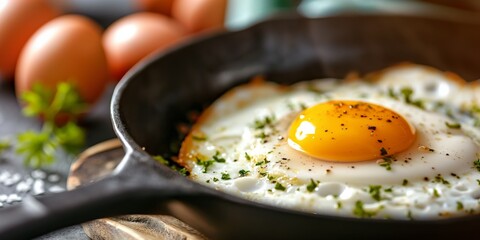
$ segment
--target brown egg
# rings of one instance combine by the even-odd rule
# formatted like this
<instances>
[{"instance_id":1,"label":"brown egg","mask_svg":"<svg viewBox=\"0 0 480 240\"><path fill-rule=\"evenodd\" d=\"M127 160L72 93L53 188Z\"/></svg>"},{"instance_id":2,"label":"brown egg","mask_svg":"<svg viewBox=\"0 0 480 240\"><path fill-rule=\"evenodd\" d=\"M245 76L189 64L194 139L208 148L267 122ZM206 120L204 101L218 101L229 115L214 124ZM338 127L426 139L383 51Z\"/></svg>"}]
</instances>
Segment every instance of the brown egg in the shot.
<instances>
[{"instance_id":1,"label":"brown egg","mask_svg":"<svg viewBox=\"0 0 480 240\"><path fill-rule=\"evenodd\" d=\"M220 28L224 26L225 15L227 4L227 0L175 0L172 7L172 16L187 27L188 30L192 33Z\"/></svg>"},{"instance_id":2,"label":"brown egg","mask_svg":"<svg viewBox=\"0 0 480 240\"><path fill-rule=\"evenodd\" d=\"M55 89L59 82L70 82L76 86L80 94L86 102L91 103L95 102L103 92L109 77L105 54L102 47L101 38L102 30L98 24L87 18L79 15L66 15L57 18L49 22L40 28L28 41L20 55L16 71L15 82L17 97L20 97L22 93L31 88L35 83L39 83L51 89Z\"/></svg>"},{"instance_id":3,"label":"brown egg","mask_svg":"<svg viewBox=\"0 0 480 240\"><path fill-rule=\"evenodd\" d=\"M159 14L143 12L130 15L123 18L115 22L110 26L106 30L103 37L103 43L111 73L118 81L132 66L145 57L153 52L162 50L170 46L178 41L185 35L185 31L183 27L175 21L165 16Z\"/></svg>"},{"instance_id":4,"label":"brown egg","mask_svg":"<svg viewBox=\"0 0 480 240\"><path fill-rule=\"evenodd\" d=\"M173 5L174 0L135 0L140 6L140 10L154 12L166 15L170 15L171 13L172 3Z\"/></svg>"},{"instance_id":5,"label":"brown egg","mask_svg":"<svg viewBox=\"0 0 480 240\"><path fill-rule=\"evenodd\" d=\"M17 60L21 50L27 41L34 33L40 27L47 22L60 14L60 11L49 5L46 0L0 0L0 51L1 55L0 60L0 75L7 79L12 79L14 73Z\"/></svg>"}]
</instances>

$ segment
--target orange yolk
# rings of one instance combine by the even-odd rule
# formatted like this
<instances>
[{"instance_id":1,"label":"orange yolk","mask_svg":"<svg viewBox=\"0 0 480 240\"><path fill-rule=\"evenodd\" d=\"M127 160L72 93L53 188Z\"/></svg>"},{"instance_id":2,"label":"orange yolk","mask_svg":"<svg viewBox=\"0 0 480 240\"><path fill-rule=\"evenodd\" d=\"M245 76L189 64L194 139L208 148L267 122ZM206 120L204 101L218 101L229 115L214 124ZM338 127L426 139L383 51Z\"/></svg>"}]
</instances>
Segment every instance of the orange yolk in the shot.
<instances>
[{"instance_id":1,"label":"orange yolk","mask_svg":"<svg viewBox=\"0 0 480 240\"><path fill-rule=\"evenodd\" d=\"M380 159L406 150L415 140L415 131L411 125L400 115L388 109L381 106L369 103L357 101L328 101L330 102L320 103L305 110L299 114L290 126L288 138L288 142L291 147L313 157L327 161L342 162L353 162Z\"/></svg>"}]
</instances>

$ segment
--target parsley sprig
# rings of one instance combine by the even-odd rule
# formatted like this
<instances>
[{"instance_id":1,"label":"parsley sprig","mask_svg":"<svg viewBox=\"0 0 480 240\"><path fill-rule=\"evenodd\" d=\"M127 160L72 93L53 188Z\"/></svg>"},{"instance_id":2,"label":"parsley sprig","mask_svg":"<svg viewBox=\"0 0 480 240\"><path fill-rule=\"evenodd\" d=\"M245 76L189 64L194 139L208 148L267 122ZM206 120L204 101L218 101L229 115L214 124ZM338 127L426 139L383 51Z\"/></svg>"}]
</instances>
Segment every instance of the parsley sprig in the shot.
<instances>
[{"instance_id":1,"label":"parsley sprig","mask_svg":"<svg viewBox=\"0 0 480 240\"><path fill-rule=\"evenodd\" d=\"M31 90L22 94L21 98L25 105L23 109L24 115L32 117L41 117L44 121L40 132L29 130L17 135L16 153L24 157L24 164L36 168L38 168L54 162L56 153L59 148L70 154L75 154L84 146L85 140L85 131L77 125L76 121L79 115L87 110L87 105L83 100L74 86L74 85L64 82L57 85L56 91L53 91L39 84L33 86ZM61 117L65 117L69 121L60 126L55 123Z\"/></svg>"}]
</instances>

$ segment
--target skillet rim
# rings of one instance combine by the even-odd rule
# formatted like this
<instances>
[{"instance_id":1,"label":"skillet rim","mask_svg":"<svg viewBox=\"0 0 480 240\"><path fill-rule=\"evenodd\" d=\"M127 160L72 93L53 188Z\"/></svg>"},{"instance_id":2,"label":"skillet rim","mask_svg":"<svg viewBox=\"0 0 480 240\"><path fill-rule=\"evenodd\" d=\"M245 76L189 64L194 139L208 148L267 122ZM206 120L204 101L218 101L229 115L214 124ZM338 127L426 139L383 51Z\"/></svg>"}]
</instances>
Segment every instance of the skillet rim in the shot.
<instances>
[{"instance_id":1,"label":"skillet rim","mask_svg":"<svg viewBox=\"0 0 480 240\"><path fill-rule=\"evenodd\" d=\"M334 15L322 17L307 17L297 14L288 13L276 15L254 24L246 28L239 29L232 31L220 31L210 32L197 37L186 40L163 51L157 52L150 55L138 63L125 74L115 87L110 106L110 114L114 131L122 143L127 156L130 154L136 154L142 159L148 159L153 164L158 165L167 171L174 172L173 170L154 161L151 155L144 150L141 146L137 144L126 128L127 124L122 121L120 101L123 93L128 87L129 83L144 71L148 66L161 59L166 58L188 46L198 44L211 39L225 36L234 33L246 31L251 31L273 22L279 21L302 20L313 20L348 18L389 17L397 17L428 20L461 24L470 24L477 25L480 29L480 19L473 19L469 17L456 16L458 17L446 20L443 15L428 14L425 16L420 16L416 14L404 13L400 14L378 13L351 13ZM287 214L291 214L303 217L331 220L345 222L358 222L366 224L387 223L411 225L436 225L440 226L452 223L459 223L480 220L480 214L468 215L439 219L418 219L408 220L390 219L360 218L353 216L349 217L306 212L289 208L278 207L258 202L252 201L213 189L190 179L179 175L181 180L193 185L206 193L237 204L242 204L250 207Z\"/></svg>"}]
</instances>

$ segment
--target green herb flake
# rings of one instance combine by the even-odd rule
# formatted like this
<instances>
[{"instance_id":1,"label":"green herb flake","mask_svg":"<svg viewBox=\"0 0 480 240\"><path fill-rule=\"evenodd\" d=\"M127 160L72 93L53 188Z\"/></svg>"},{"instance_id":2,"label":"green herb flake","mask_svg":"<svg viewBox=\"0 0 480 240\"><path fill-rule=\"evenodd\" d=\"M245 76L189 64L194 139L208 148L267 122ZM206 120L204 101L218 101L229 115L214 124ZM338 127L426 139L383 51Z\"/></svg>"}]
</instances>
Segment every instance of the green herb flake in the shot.
<instances>
[{"instance_id":1,"label":"green herb flake","mask_svg":"<svg viewBox=\"0 0 480 240\"><path fill-rule=\"evenodd\" d=\"M177 169L176 169L181 175L186 176L189 174L186 168L182 167Z\"/></svg>"},{"instance_id":2,"label":"green herb flake","mask_svg":"<svg viewBox=\"0 0 480 240\"><path fill-rule=\"evenodd\" d=\"M318 185L318 182L317 182L312 179L309 180L311 180L309 184L306 187L307 191L309 192L313 192Z\"/></svg>"},{"instance_id":3,"label":"green herb flake","mask_svg":"<svg viewBox=\"0 0 480 240\"><path fill-rule=\"evenodd\" d=\"M318 87L313 84L308 84L307 88L307 92L308 91L319 94L323 94L325 92L321 89L317 88Z\"/></svg>"},{"instance_id":4,"label":"green herb flake","mask_svg":"<svg viewBox=\"0 0 480 240\"><path fill-rule=\"evenodd\" d=\"M306 104L304 103L299 103L299 108L302 110L304 110L308 108Z\"/></svg>"},{"instance_id":5,"label":"green herb flake","mask_svg":"<svg viewBox=\"0 0 480 240\"><path fill-rule=\"evenodd\" d=\"M160 155L155 155L157 156L152 156L153 159L162 164L165 165L169 166L170 164L170 162ZM198 159L197 160L198 162Z\"/></svg>"},{"instance_id":6,"label":"green herb flake","mask_svg":"<svg viewBox=\"0 0 480 240\"><path fill-rule=\"evenodd\" d=\"M283 185L277 182L275 185L275 187L274 187L276 190L285 191L286 189Z\"/></svg>"},{"instance_id":7,"label":"green herb flake","mask_svg":"<svg viewBox=\"0 0 480 240\"><path fill-rule=\"evenodd\" d=\"M438 191L436 190L438 189L433 189L433 196L436 198L440 197L440 195Z\"/></svg>"},{"instance_id":8,"label":"green herb flake","mask_svg":"<svg viewBox=\"0 0 480 240\"><path fill-rule=\"evenodd\" d=\"M260 166L268 163L271 161L268 161L265 157L264 160L260 161L255 164L256 166Z\"/></svg>"},{"instance_id":9,"label":"green herb flake","mask_svg":"<svg viewBox=\"0 0 480 240\"><path fill-rule=\"evenodd\" d=\"M186 168L179 166L159 155L155 155L157 156L152 156L152 158L161 164L162 164L169 167L173 170L179 173L184 176L188 176L188 172ZM197 161L198 163L198 158Z\"/></svg>"},{"instance_id":10,"label":"green herb flake","mask_svg":"<svg viewBox=\"0 0 480 240\"><path fill-rule=\"evenodd\" d=\"M389 97L394 99L398 99L398 98L393 89L394 88L389 88L388 91L388 95Z\"/></svg>"},{"instance_id":11,"label":"green herb flake","mask_svg":"<svg viewBox=\"0 0 480 240\"><path fill-rule=\"evenodd\" d=\"M414 89L406 87L401 89L401 94L403 95L404 99L404 101L408 104L415 106L419 108L424 109L424 103L420 100L412 100L413 90Z\"/></svg>"},{"instance_id":12,"label":"green herb flake","mask_svg":"<svg viewBox=\"0 0 480 240\"><path fill-rule=\"evenodd\" d=\"M382 160L378 161L379 166L384 167L387 171L391 171L392 169L391 165L393 160L393 158L391 157L384 157Z\"/></svg>"},{"instance_id":13,"label":"green herb flake","mask_svg":"<svg viewBox=\"0 0 480 240\"><path fill-rule=\"evenodd\" d=\"M215 154L212 158L213 160L214 161L220 163L225 163L226 161L226 159L221 157L220 158L220 154L217 150Z\"/></svg>"},{"instance_id":14,"label":"green herb flake","mask_svg":"<svg viewBox=\"0 0 480 240\"><path fill-rule=\"evenodd\" d=\"M336 206L337 209L341 209L343 206L341 201L337 201Z\"/></svg>"},{"instance_id":15,"label":"green herb flake","mask_svg":"<svg viewBox=\"0 0 480 240\"><path fill-rule=\"evenodd\" d=\"M230 180L231 179L230 174L226 173L221 173L222 176L221 177L222 180Z\"/></svg>"},{"instance_id":16,"label":"green herb flake","mask_svg":"<svg viewBox=\"0 0 480 240\"><path fill-rule=\"evenodd\" d=\"M264 139L268 137L268 135L264 132L263 131L255 135L256 138Z\"/></svg>"},{"instance_id":17,"label":"green herb flake","mask_svg":"<svg viewBox=\"0 0 480 240\"><path fill-rule=\"evenodd\" d=\"M201 160L201 159L197 157L197 164L201 166L203 166L203 173L207 173L210 166L217 162L218 163L224 163L226 162L225 158L220 157L220 154L217 150L215 154L215 155L212 156L212 159L205 160Z\"/></svg>"},{"instance_id":18,"label":"green herb flake","mask_svg":"<svg viewBox=\"0 0 480 240\"><path fill-rule=\"evenodd\" d=\"M263 129L268 126L271 126L273 123L275 119L275 116L273 115L269 116L265 116L263 119L259 120L258 119L254 121L254 128L257 129Z\"/></svg>"},{"instance_id":19,"label":"green herb flake","mask_svg":"<svg viewBox=\"0 0 480 240\"><path fill-rule=\"evenodd\" d=\"M239 171L240 176L242 177L247 176L250 172L250 171L242 169Z\"/></svg>"},{"instance_id":20,"label":"green herb flake","mask_svg":"<svg viewBox=\"0 0 480 240\"><path fill-rule=\"evenodd\" d=\"M411 97L413 94L413 89L408 87L405 87L400 90L400 91L404 98L405 102L410 103L411 101Z\"/></svg>"},{"instance_id":21,"label":"green herb flake","mask_svg":"<svg viewBox=\"0 0 480 240\"><path fill-rule=\"evenodd\" d=\"M444 179L442 175L438 174L439 175L435 176L434 182L441 183L446 185L451 184L446 180Z\"/></svg>"},{"instance_id":22,"label":"green herb flake","mask_svg":"<svg viewBox=\"0 0 480 240\"><path fill-rule=\"evenodd\" d=\"M245 151L245 156L246 160L250 161L252 159L250 155L246 152Z\"/></svg>"},{"instance_id":23,"label":"green herb flake","mask_svg":"<svg viewBox=\"0 0 480 240\"><path fill-rule=\"evenodd\" d=\"M407 179L403 179L402 184L402 186L404 186L408 185L409 181Z\"/></svg>"},{"instance_id":24,"label":"green herb flake","mask_svg":"<svg viewBox=\"0 0 480 240\"><path fill-rule=\"evenodd\" d=\"M480 185L480 179L475 180L477 181L478 185Z\"/></svg>"},{"instance_id":25,"label":"green herb flake","mask_svg":"<svg viewBox=\"0 0 480 240\"><path fill-rule=\"evenodd\" d=\"M457 208L458 212L459 211L464 209L464 206L462 202L458 201L456 202Z\"/></svg>"},{"instance_id":26,"label":"green herb flake","mask_svg":"<svg viewBox=\"0 0 480 240\"><path fill-rule=\"evenodd\" d=\"M214 182L218 182L219 180L219 179L215 177L212 179Z\"/></svg>"},{"instance_id":27,"label":"green herb flake","mask_svg":"<svg viewBox=\"0 0 480 240\"><path fill-rule=\"evenodd\" d=\"M413 216L411 210L408 210L407 215L407 217L409 220L413 220Z\"/></svg>"},{"instance_id":28,"label":"green herb flake","mask_svg":"<svg viewBox=\"0 0 480 240\"><path fill-rule=\"evenodd\" d=\"M207 139L207 137L206 136L196 135L192 135L192 139L195 141L206 141Z\"/></svg>"},{"instance_id":29,"label":"green herb flake","mask_svg":"<svg viewBox=\"0 0 480 240\"><path fill-rule=\"evenodd\" d=\"M381 195L380 191L382 187L381 185L370 185L369 187L369 191L368 191L373 199L377 201L380 201L381 199Z\"/></svg>"},{"instance_id":30,"label":"green herb flake","mask_svg":"<svg viewBox=\"0 0 480 240\"><path fill-rule=\"evenodd\" d=\"M213 160L202 160L198 158L196 159L199 166L203 166L203 171L201 172L206 173L207 173L209 168L209 167L213 165L215 161Z\"/></svg>"},{"instance_id":31,"label":"green herb flake","mask_svg":"<svg viewBox=\"0 0 480 240\"><path fill-rule=\"evenodd\" d=\"M370 218L376 215L376 213L374 212L366 211L363 206L363 202L359 200L355 202L355 207L353 211L353 214L358 217L363 218Z\"/></svg>"},{"instance_id":32,"label":"green herb flake","mask_svg":"<svg viewBox=\"0 0 480 240\"><path fill-rule=\"evenodd\" d=\"M480 159L477 159L477 160L473 162L474 167L479 171L480 171Z\"/></svg>"},{"instance_id":33,"label":"green herb flake","mask_svg":"<svg viewBox=\"0 0 480 240\"><path fill-rule=\"evenodd\" d=\"M455 129L459 129L461 128L461 124L459 123L453 123L445 122L445 124L448 128Z\"/></svg>"}]
</instances>

